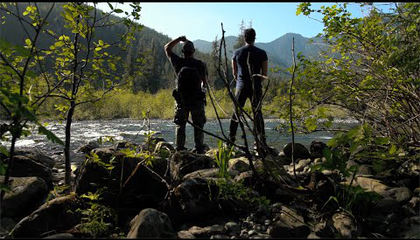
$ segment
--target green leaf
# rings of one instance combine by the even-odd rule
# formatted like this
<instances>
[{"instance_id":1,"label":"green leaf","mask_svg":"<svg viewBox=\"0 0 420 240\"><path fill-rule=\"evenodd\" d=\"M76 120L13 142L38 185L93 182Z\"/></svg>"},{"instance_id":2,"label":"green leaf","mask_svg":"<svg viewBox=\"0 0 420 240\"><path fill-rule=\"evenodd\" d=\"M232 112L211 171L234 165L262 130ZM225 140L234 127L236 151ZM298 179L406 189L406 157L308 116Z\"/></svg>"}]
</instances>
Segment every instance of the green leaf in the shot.
<instances>
[{"instance_id":1,"label":"green leaf","mask_svg":"<svg viewBox=\"0 0 420 240\"><path fill-rule=\"evenodd\" d=\"M11 190L10 186L6 185L8 184L0 183L0 190L1 190L7 193L7 192L11 192Z\"/></svg>"},{"instance_id":2,"label":"green leaf","mask_svg":"<svg viewBox=\"0 0 420 240\"><path fill-rule=\"evenodd\" d=\"M123 13L123 10L121 9L115 9L114 12L117 13Z\"/></svg>"},{"instance_id":3,"label":"green leaf","mask_svg":"<svg viewBox=\"0 0 420 240\"><path fill-rule=\"evenodd\" d=\"M5 147L0 145L0 153L1 153L6 156L9 157L9 153L7 149Z\"/></svg>"},{"instance_id":4,"label":"green leaf","mask_svg":"<svg viewBox=\"0 0 420 240\"><path fill-rule=\"evenodd\" d=\"M0 175L3 176L6 174L7 168L8 165L6 163L2 162L0 164Z\"/></svg>"},{"instance_id":5,"label":"green leaf","mask_svg":"<svg viewBox=\"0 0 420 240\"><path fill-rule=\"evenodd\" d=\"M51 140L53 143L57 143L64 146L64 144L61 139L60 139L53 133L44 127L45 126L39 125L39 127L38 129L39 133L47 136L47 139Z\"/></svg>"}]
</instances>

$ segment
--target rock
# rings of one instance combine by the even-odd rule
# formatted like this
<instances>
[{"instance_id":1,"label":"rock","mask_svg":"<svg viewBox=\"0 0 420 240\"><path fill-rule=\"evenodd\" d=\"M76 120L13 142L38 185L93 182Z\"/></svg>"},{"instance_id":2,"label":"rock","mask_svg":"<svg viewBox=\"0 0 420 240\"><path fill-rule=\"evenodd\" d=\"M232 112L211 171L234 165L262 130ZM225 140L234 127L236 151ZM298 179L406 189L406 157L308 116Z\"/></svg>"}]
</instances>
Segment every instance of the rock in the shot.
<instances>
[{"instance_id":1,"label":"rock","mask_svg":"<svg viewBox=\"0 0 420 240\"><path fill-rule=\"evenodd\" d=\"M239 235L241 229L239 224L235 222L227 222L224 227L225 228L225 232L229 234Z\"/></svg>"},{"instance_id":2,"label":"rock","mask_svg":"<svg viewBox=\"0 0 420 240\"><path fill-rule=\"evenodd\" d=\"M356 183L367 191L372 191L376 192L382 196L384 195L386 191L390 189L390 187L384 184L380 181L376 179L372 179L370 178L357 176L355 179L355 183Z\"/></svg>"},{"instance_id":3,"label":"rock","mask_svg":"<svg viewBox=\"0 0 420 240\"><path fill-rule=\"evenodd\" d=\"M15 238L38 238L44 233L52 231L59 232L63 232L70 229L77 224L81 222L81 214L75 210L83 207L81 202L78 198L76 194L72 194L62 197L56 198L44 204L28 216L24 218L17 224L8 237Z\"/></svg>"},{"instance_id":4,"label":"rock","mask_svg":"<svg viewBox=\"0 0 420 240\"><path fill-rule=\"evenodd\" d=\"M332 227L332 226L325 221L321 221L323 222L318 222L314 227L314 232L313 232L316 237L312 237L315 238L333 238L334 236L334 231ZM308 237L309 239L309 236Z\"/></svg>"},{"instance_id":5,"label":"rock","mask_svg":"<svg viewBox=\"0 0 420 240\"><path fill-rule=\"evenodd\" d=\"M138 163L144 161L144 157L127 157L123 152L116 152L111 149L98 148L91 151L97 153L103 163L109 163L110 159L113 159L113 169L109 170L105 168L92 159L86 159L81 166L76 179L76 193L81 194L89 192L94 192L102 187L107 187L108 189L103 196L106 202L111 204L115 202L121 186L123 187L118 199L120 205L128 208L132 208L140 210L149 207L157 207L157 205L164 197L168 189L164 182L156 174L163 177L167 167L168 163L166 159L156 156L153 161L151 166L147 168L143 165ZM148 168L154 171L153 174ZM146 184L138 184L140 183L148 183Z\"/></svg>"},{"instance_id":6,"label":"rock","mask_svg":"<svg viewBox=\"0 0 420 240\"><path fill-rule=\"evenodd\" d=\"M49 168L53 168L55 164L55 160L52 158L48 156L38 149L28 148L23 148L16 151L15 150L15 155L21 155L26 157L34 161L45 165L49 167Z\"/></svg>"},{"instance_id":7,"label":"rock","mask_svg":"<svg viewBox=\"0 0 420 240\"><path fill-rule=\"evenodd\" d=\"M296 171L300 171L302 170L306 167L311 163L311 159L302 159L296 164L295 169L296 167Z\"/></svg>"},{"instance_id":8,"label":"rock","mask_svg":"<svg viewBox=\"0 0 420 240\"><path fill-rule=\"evenodd\" d=\"M40 206L46 198L48 193L48 186L42 178L36 177L11 177L10 180L10 184L11 192L7 192L5 195L1 205L1 215L9 217L23 217L28 215ZM0 182L3 183L4 181L4 177L0 175Z\"/></svg>"},{"instance_id":9,"label":"rock","mask_svg":"<svg viewBox=\"0 0 420 240\"><path fill-rule=\"evenodd\" d=\"M217 168L211 168L207 169L201 169L185 175L182 180L184 180L184 181L188 179L195 178L216 178L218 177L219 169Z\"/></svg>"},{"instance_id":10,"label":"rock","mask_svg":"<svg viewBox=\"0 0 420 240\"><path fill-rule=\"evenodd\" d=\"M11 230L15 227L16 223L16 221L11 218L5 217L0 219L0 238L3 238L8 235Z\"/></svg>"},{"instance_id":11,"label":"rock","mask_svg":"<svg viewBox=\"0 0 420 240\"><path fill-rule=\"evenodd\" d=\"M415 216L404 220L401 225L403 226L403 228L399 233L399 237L397 238L412 239L419 239L420 237L420 230L419 232L420 226L420 218L419 216Z\"/></svg>"},{"instance_id":12,"label":"rock","mask_svg":"<svg viewBox=\"0 0 420 240\"><path fill-rule=\"evenodd\" d=\"M96 141L90 141L90 142L86 144L79 147L76 151L77 152L81 152L87 154L89 154L91 151L92 150L100 147L99 143Z\"/></svg>"},{"instance_id":13,"label":"rock","mask_svg":"<svg viewBox=\"0 0 420 240\"><path fill-rule=\"evenodd\" d=\"M250 170L249 161L246 157L242 157L238 158L233 158L229 160L228 164L228 168L234 170L236 170L240 172L244 172Z\"/></svg>"},{"instance_id":14,"label":"rock","mask_svg":"<svg viewBox=\"0 0 420 240\"><path fill-rule=\"evenodd\" d=\"M21 155L18 155L14 157L13 167L10 176L13 177L38 177L43 179L47 184L49 188L52 188L53 179L52 170L49 166L38 161L35 161L25 156Z\"/></svg>"},{"instance_id":15,"label":"rock","mask_svg":"<svg viewBox=\"0 0 420 240\"><path fill-rule=\"evenodd\" d=\"M252 169L248 171L240 173L238 176L237 175L234 179L235 182L241 182L245 185L243 186L250 186L257 181L253 175Z\"/></svg>"},{"instance_id":16,"label":"rock","mask_svg":"<svg viewBox=\"0 0 420 240\"><path fill-rule=\"evenodd\" d=\"M170 152L174 152L175 150L175 148L169 143L165 141L159 141L156 145L156 146L154 150L155 153L159 153L162 150L166 150Z\"/></svg>"},{"instance_id":17,"label":"rock","mask_svg":"<svg viewBox=\"0 0 420 240\"><path fill-rule=\"evenodd\" d=\"M208 150L205 154L207 156L213 159L215 159L215 157L218 153L219 149L218 151L218 148L212 148Z\"/></svg>"},{"instance_id":18,"label":"rock","mask_svg":"<svg viewBox=\"0 0 420 240\"><path fill-rule=\"evenodd\" d=\"M295 160L300 159L307 159L311 157L311 156L309 152L304 145L295 142L294 149L294 158ZM283 151L285 155L289 158L291 158L292 154L292 145L293 144L289 143L284 147Z\"/></svg>"},{"instance_id":19,"label":"rock","mask_svg":"<svg viewBox=\"0 0 420 240\"><path fill-rule=\"evenodd\" d=\"M408 160L401 165L397 171L398 174L402 176L407 177L418 178L420 174L420 161L416 160Z\"/></svg>"},{"instance_id":20,"label":"rock","mask_svg":"<svg viewBox=\"0 0 420 240\"><path fill-rule=\"evenodd\" d=\"M174 195L179 203L182 210L182 214L189 219L202 219L208 217L208 215L215 214L218 212L218 203L212 198L210 196L216 197L218 193L217 186L210 179L198 178L194 178L192 179L188 179L183 182L174 189Z\"/></svg>"},{"instance_id":21,"label":"rock","mask_svg":"<svg viewBox=\"0 0 420 240\"><path fill-rule=\"evenodd\" d=\"M203 227L194 226L189 229L188 232L197 238L208 238L211 236L216 235L220 235L224 233L224 227L220 225L216 224L215 225Z\"/></svg>"},{"instance_id":22,"label":"rock","mask_svg":"<svg viewBox=\"0 0 420 240\"><path fill-rule=\"evenodd\" d=\"M146 208L139 213L130 223L130 229L128 235L127 233L127 238L163 238L168 237L173 235L171 220L169 218L166 214L155 209L150 208Z\"/></svg>"},{"instance_id":23,"label":"rock","mask_svg":"<svg viewBox=\"0 0 420 240\"><path fill-rule=\"evenodd\" d=\"M324 142L316 141L312 141L310 146L311 158L313 159L318 158L322 158L323 156L323 149L327 147L327 146Z\"/></svg>"},{"instance_id":24,"label":"rock","mask_svg":"<svg viewBox=\"0 0 420 240\"><path fill-rule=\"evenodd\" d=\"M381 195L385 197L389 197L396 200L397 202L404 203L408 202L411 199L412 195L411 190L406 187L399 187L397 188L392 188L386 191L382 194Z\"/></svg>"},{"instance_id":25,"label":"rock","mask_svg":"<svg viewBox=\"0 0 420 240\"><path fill-rule=\"evenodd\" d=\"M44 239L71 239L75 238L73 234L69 233L59 233L57 234L51 235L47 237L42 238Z\"/></svg>"},{"instance_id":26,"label":"rock","mask_svg":"<svg viewBox=\"0 0 420 240\"><path fill-rule=\"evenodd\" d=\"M420 187L416 187L418 188L415 188L413 192L414 192L415 195L420 197Z\"/></svg>"},{"instance_id":27,"label":"rock","mask_svg":"<svg viewBox=\"0 0 420 240\"><path fill-rule=\"evenodd\" d=\"M306 226L304 219L297 211L287 207L283 206L282 205L280 214L276 215L279 219L275 224L269 231L269 235L274 238L305 238L309 235L310 231L309 227Z\"/></svg>"},{"instance_id":28,"label":"rock","mask_svg":"<svg viewBox=\"0 0 420 240\"><path fill-rule=\"evenodd\" d=\"M367 175L372 175L372 167L368 165L363 164L362 166L361 164L356 175L358 176Z\"/></svg>"},{"instance_id":29,"label":"rock","mask_svg":"<svg viewBox=\"0 0 420 240\"><path fill-rule=\"evenodd\" d=\"M201 154L197 154L186 151L179 151L172 155L170 162L170 168L172 179L175 181L180 181L187 174L193 172L197 170L211 168L214 166L214 160L206 155Z\"/></svg>"},{"instance_id":30,"label":"rock","mask_svg":"<svg viewBox=\"0 0 420 240\"><path fill-rule=\"evenodd\" d=\"M257 234L250 237L250 239L271 239L272 237L268 234L257 233Z\"/></svg>"},{"instance_id":31,"label":"rock","mask_svg":"<svg viewBox=\"0 0 420 240\"><path fill-rule=\"evenodd\" d=\"M341 237L348 238L357 238L361 236L362 232L361 226L357 223L355 219L346 214L341 213L337 213L332 216L333 224L334 227L341 236Z\"/></svg>"},{"instance_id":32,"label":"rock","mask_svg":"<svg viewBox=\"0 0 420 240\"><path fill-rule=\"evenodd\" d=\"M217 234L215 235L213 235L209 238L212 239L228 239L229 237L225 235Z\"/></svg>"},{"instance_id":33,"label":"rock","mask_svg":"<svg viewBox=\"0 0 420 240\"><path fill-rule=\"evenodd\" d=\"M181 239L195 239L196 237L190 233L190 232L186 230L181 230L183 231L179 231L177 234L177 237Z\"/></svg>"}]
</instances>

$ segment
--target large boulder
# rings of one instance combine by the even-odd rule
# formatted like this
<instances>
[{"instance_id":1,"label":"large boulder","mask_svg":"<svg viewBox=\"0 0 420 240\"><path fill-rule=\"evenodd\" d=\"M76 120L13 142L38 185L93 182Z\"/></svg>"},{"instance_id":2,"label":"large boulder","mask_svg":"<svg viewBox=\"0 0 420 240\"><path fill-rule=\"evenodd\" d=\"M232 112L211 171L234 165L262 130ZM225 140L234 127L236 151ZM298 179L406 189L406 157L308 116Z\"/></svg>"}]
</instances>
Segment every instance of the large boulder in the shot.
<instances>
[{"instance_id":1,"label":"large boulder","mask_svg":"<svg viewBox=\"0 0 420 240\"><path fill-rule=\"evenodd\" d=\"M324 142L316 141L312 141L310 147L311 159L320 158L324 157L323 154L323 149L327 147L327 146Z\"/></svg>"},{"instance_id":2,"label":"large boulder","mask_svg":"<svg viewBox=\"0 0 420 240\"><path fill-rule=\"evenodd\" d=\"M203 219L209 216L209 215L217 213L218 207L217 201L215 201L215 198L218 194L218 189L213 180L208 178L192 178L184 181L174 189L174 195L176 199L180 206L183 215L188 219Z\"/></svg>"},{"instance_id":3,"label":"large boulder","mask_svg":"<svg viewBox=\"0 0 420 240\"><path fill-rule=\"evenodd\" d=\"M32 160L32 159L26 156L22 155L16 155L15 157L14 155L13 167L10 176L13 177L32 177L30 176L42 178L47 184L49 188L52 188L53 178L52 169L47 165L39 161Z\"/></svg>"},{"instance_id":4,"label":"large boulder","mask_svg":"<svg viewBox=\"0 0 420 240\"><path fill-rule=\"evenodd\" d=\"M38 149L28 148L22 148L15 151L15 155L19 155L24 156L32 160L45 165L49 167L49 168L53 168L55 165L55 160L52 158L48 156Z\"/></svg>"},{"instance_id":5,"label":"large boulder","mask_svg":"<svg viewBox=\"0 0 420 240\"><path fill-rule=\"evenodd\" d=\"M31 213L41 205L46 198L48 193L48 186L42 178L36 177L12 177L10 180L10 185L11 191L6 193L2 202L1 207L1 215L9 217L22 217L26 216ZM4 178L2 175L0 178L0 182L4 182Z\"/></svg>"},{"instance_id":6,"label":"large boulder","mask_svg":"<svg viewBox=\"0 0 420 240\"><path fill-rule=\"evenodd\" d=\"M192 153L188 151L179 151L172 155L170 162L170 169L172 178L174 181L178 181L182 180L185 175L189 173L193 172L197 170L211 168L214 166L214 160L206 155Z\"/></svg>"},{"instance_id":7,"label":"large boulder","mask_svg":"<svg viewBox=\"0 0 420 240\"><path fill-rule=\"evenodd\" d=\"M311 155L305 146L299 143L295 143L294 146L294 159L306 159L311 158ZM292 154L292 143L288 143L284 148L283 151L285 155L289 158L291 158Z\"/></svg>"},{"instance_id":8,"label":"large boulder","mask_svg":"<svg viewBox=\"0 0 420 240\"><path fill-rule=\"evenodd\" d=\"M143 156L135 157L128 157L123 152L110 149L99 149L92 150L100 157L102 163L110 163L110 160L113 159L113 169L107 169L98 162L91 158L86 159L81 166L76 179L76 193L80 194L88 192L93 192L102 187L106 187L109 189L103 197L111 203L115 203L117 194L119 194L118 202L121 206L138 208L155 207L158 202L162 200L167 192L167 187L160 177L163 177L167 167L167 160L156 156L150 165L146 167L141 163L145 160Z\"/></svg>"},{"instance_id":9,"label":"large boulder","mask_svg":"<svg viewBox=\"0 0 420 240\"><path fill-rule=\"evenodd\" d=\"M87 154L89 154L93 149L100 148L100 146L98 142L96 141L90 141L90 142L79 147L76 151L77 152L81 152Z\"/></svg>"},{"instance_id":10,"label":"large boulder","mask_svg":"<svg viewBox=\"0 0 420 240\"><path fill-rule=\"evenodd\" d=\"M170 218L164 213L152 208L148 208L141 211L130 223L130 229L128 235L127 233L127 238L131 239L132 238L166 238L174 235Z\"/></svg>"},{"instance_id":11,"label":"large boulder","mask_svg":"<svg viewBox=\"0 0 420 240\"><path fill-rule=\"evenodd\" d=\"M17 224L8 237L15 238L38 238L44 233L53 231L58 232L63 232L70 229L81 221L81 214L76 211L78 208L82 208L82 203L76 194L72 194L57 198L56 198L44 204L30 215L24 218Z\"/></svg>"}]
</instances>

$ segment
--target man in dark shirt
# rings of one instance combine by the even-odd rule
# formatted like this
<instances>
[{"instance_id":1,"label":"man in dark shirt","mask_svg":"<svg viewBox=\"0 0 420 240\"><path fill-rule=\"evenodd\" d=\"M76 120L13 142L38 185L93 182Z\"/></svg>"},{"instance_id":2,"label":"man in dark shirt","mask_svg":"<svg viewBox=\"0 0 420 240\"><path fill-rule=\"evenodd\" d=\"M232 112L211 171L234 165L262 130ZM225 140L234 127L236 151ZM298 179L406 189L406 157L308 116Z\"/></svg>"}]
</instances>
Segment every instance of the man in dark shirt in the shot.
<instances>
[{"instance_id":1,"label":"man in dark shirt","mask_svg":"<svg viewBox=\"0 0 420 240\"><path fill-rule=\"evenodd\" d=\"M200 87L207 86L207 68L204 62L201 61L194 58L195 49L193 43L187 40L185 36L181 36L166 44L164 48L166 55L175 69L177 75L183 67L193 67L197 68L199 77L201 81ZM182 104L176 100L176 108L174 122L177 125L176 130L176 150L186 150L185 145L185 128L190 111L192 116L192 122L199 127L203 128L206 121L205 112L205 99L200 99L193 103L188 103ZM194 126L194 132L195 148L192 152L204 153L205 149L204 140L204 133L198 128ZM184 59L172 52L172 48L177 45L180 41L184 42L182 49L184 55Z\"/></svg>"},{"instance_id":2,"label":"man in dark shirt","mask_svg":"<svg viewBox=\"0 0 420 240\"><path fill-rule=\"evenodd\" d=\"M261 110L262 90L262 80L267 76L268 60L266 52L263 50L254 46L256 33L252 27L244 31L244 36L246 45L236 50L235 51L232 58L232 63L233 75L236 82L236 89L235 93L236 99L242 108L245 104L246 100L249 98L253 107L256 111L255 119L256 129L262 140L264 145L266 145L265 140L264 122ZM231 118L229 135L230 141L235 142L235 138L238 126L238 122L236 114L235 112ZM252 77L252 76L256 74L260 75Z\"/></svg>"}]
</instances>

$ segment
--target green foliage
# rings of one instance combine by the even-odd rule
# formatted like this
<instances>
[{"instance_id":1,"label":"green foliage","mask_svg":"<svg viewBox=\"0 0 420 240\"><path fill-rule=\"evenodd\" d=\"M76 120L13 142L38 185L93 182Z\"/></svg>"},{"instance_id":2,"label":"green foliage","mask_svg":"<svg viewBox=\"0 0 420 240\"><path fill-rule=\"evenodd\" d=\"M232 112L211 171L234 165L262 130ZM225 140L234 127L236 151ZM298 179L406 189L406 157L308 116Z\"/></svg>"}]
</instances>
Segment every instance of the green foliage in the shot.
<instances>
[{"instance_id":1,"label":"green foliage","mask_svg":"<svg viewBox=\"0 0 420 240\"><path fill-rule=\"evenodd\" d=\"M222 178L229 179L230 176L228 172L228 163L232 156L234 146L232 146L229 148L223 144L224 143L220 140L219 139L218 146L218 151L216 155L215 153L215 161L219 169L219 178Z\"/></svg>"},{"instance_id":2,"label":"green foliage","mask_svg":"<svg viewBox=\"0 0 420 240\"><path fill-rule=\"evenodd\" d=\"M370 11L365 17L355 18L348 12L346 3L313 9L310 3L301 3L298 8L296 14L302 14L308 16L315 14L321 14L324 25L324 32L321 36L329 49L323 54L323 58L318 61L311 60L304 56L299 56L300 69L296 85L297 95L311 105L334 105L346 110L353 117L372 126L378 135L392 138L395 142L404 139L399 143L405 145L418 142L420 138L419 119L419 109L411 108L420 101L418 90L418 74L420 63L419 53L420 53L419 25L414 23L420 19L420 3L398 3L387 13L370 6ZM364 3L359 5L364 8Z\"/></svg>"},{"instance_id":3,"label":"green foliage","mask_svg":"<svg viewBox=\"0 0 420 240\"><path fill-rule=\"evenodd\" d=\"M228 179L224 178L218 178L216 182L219 189L218 197L224 200L232 203L236 205L243 202L245 206L250 206L254 207L263 206L268 207L271 201L264 196L260 196L256 197L252 192L252 189L244 186L241 182L234 182Z\"/></svg>"},{"instance_id":4,"label":"green foliage","mask_svg":"<svg viewBox=\"0 0 420 240\"><path fill-rule=\"evenodd\" d=\"M86 157L89 159L90 159L96 164L102 167L108 171L111 175L111 171L115 168L114 161L115 163L115 157L111 158L111 159L108 163L99 158L99 157L96 153L92 152Z\"/></svg>"},{"instance_id":5,"label":"green foliage","mask_svg":"<svg viewBox=\"0 0 420 240\"><path fill-rule=\"evenodd\" d=\"M77 209L76 212L80 212L82 215L82 221L80 225L80 230L84 233L89 234L95 238L100 237L104 237L109 236L113 229L113 227L117 221L117 216L115 211L111 208L100 203L102 199L102 194L108 190L105 188L100 188L95 193L89 192L80 196L81 198L86 199L85 201L87 204L87 208L83 209Z\"/></svg>"}]
</instances>

